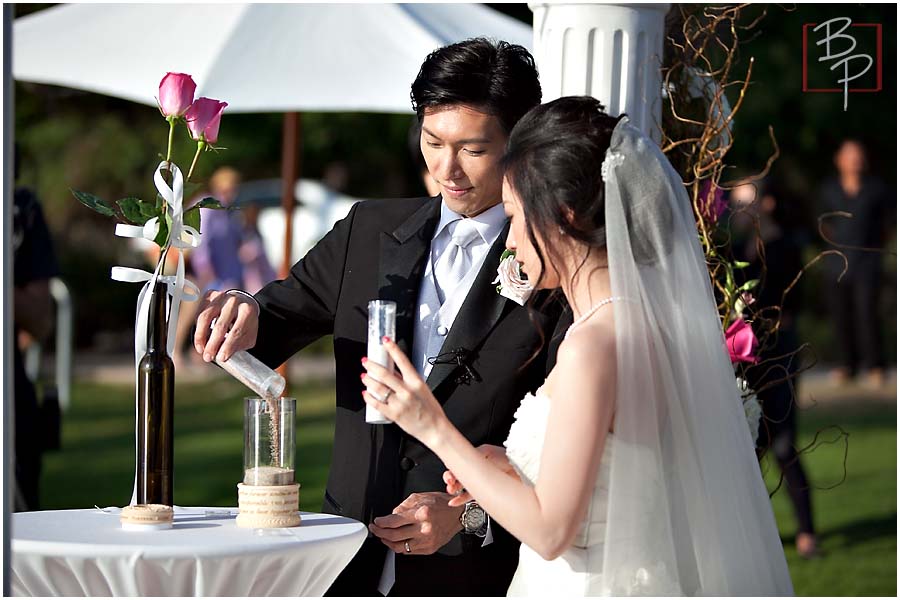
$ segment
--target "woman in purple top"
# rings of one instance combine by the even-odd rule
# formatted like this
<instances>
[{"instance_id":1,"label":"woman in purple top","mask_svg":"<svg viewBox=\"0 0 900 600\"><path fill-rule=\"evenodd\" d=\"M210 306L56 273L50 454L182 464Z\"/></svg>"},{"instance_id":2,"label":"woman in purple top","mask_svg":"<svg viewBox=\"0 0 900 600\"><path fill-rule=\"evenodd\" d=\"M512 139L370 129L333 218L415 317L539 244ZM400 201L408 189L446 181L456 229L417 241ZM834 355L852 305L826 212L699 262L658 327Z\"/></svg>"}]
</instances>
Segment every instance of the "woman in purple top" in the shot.
<instances>
[{"instance_id":1,"label":"woman in purple top","mask_svg":"<svg viewBox=\"0 0 900 600\"><path fill-rule=\"evenodd\" d=\"M191 254L191 265L197 277L197 284L204 292L210 290L224 290L243 287L244 269L239 253L243 239L243 231L239 217L233 211L202 209L201 230L202 238L200 246ZM210 194L225 206L229 206L234 202L240 182L240 176L235 169L228 167L221 167L214 172L210 179Z\"/></svg>"}]
</instances>

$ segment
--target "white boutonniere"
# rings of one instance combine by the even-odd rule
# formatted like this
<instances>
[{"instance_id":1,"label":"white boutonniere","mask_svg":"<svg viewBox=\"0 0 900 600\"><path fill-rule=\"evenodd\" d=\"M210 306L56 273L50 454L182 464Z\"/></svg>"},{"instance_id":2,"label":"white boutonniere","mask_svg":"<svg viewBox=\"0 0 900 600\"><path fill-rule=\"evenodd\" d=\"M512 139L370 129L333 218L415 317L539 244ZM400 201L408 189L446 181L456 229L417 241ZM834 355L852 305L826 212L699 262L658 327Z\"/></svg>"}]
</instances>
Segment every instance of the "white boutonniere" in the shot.
<instances>
[{"instance_id":1,"label":"white boutonniere","mask_svg":"<svg viewBox=\"0 0 900 600\"><path fill-rule=\"evenodd\" d=\"M523 307L533 291L533 288L521 272L519 263L515 259L515 253L509 250L505 250L502 255L497 271L498 275L492 284L497 284L497 291L500 295L512 300Z\"/></svg>"}]
</instances>

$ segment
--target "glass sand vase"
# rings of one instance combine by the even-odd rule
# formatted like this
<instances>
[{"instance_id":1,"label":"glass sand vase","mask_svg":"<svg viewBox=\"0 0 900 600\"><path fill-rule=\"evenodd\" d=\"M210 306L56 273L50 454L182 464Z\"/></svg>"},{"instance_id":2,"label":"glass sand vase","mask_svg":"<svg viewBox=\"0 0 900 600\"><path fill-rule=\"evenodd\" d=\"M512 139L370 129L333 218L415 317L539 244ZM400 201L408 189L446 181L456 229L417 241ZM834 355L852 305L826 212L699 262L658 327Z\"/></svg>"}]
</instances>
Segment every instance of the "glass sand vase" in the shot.
<instances>
[{"instance_id":1,"label":"glass sand vase","mask_svg":"<svg viewBox=\"0 0 900 600\"><path fill-rule=\"evenodd\" d=\"M244 463L243 480L238 486L239 513L236 522L240 527L265 528L292 527L300 524L299 505L299 484L295 482L295 472L294 465L296 400L292 398L265 398L251 397L245 399L244 424Z\"/></svg>"}]
</instances>

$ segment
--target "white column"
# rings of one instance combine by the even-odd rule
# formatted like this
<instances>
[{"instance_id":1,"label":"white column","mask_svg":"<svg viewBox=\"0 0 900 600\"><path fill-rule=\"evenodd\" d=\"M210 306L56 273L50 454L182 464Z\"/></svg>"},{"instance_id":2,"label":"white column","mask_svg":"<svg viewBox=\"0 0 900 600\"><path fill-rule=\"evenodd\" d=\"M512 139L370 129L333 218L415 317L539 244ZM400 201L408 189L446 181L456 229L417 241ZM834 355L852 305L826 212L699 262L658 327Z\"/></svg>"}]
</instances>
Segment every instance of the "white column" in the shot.
<instances>
[{"instance_id":1,"label":"white column","mask_svg":"<svg viewBox=\"0 0 900 600\"><path fill-rule=\"evenodd\" d=\"M665 17L670 4L528 3L534 14L534 52L542 86L544 103L566 95L591 95L600 100L612 116L627 113L633 123L659 142L660 137L661 107L661 69Z\"/></svg>"}]
</instances>

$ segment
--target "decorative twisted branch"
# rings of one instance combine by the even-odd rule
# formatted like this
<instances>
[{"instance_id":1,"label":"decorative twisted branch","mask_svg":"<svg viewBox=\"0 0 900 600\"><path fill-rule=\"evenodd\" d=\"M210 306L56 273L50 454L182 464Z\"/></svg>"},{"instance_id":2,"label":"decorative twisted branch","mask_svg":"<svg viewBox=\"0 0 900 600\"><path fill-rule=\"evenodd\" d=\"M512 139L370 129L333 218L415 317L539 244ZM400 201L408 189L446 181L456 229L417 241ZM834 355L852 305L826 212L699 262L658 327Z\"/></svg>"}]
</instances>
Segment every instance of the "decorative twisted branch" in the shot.
<instances>
[{"instance_id":1,"label":"decorative twisted branch","mask_svg":"<svg viewBox=\"0 0 900 600\"><path fill-rule=\"evenodd\" d=\"M800 364L799 353L813 350L807 343L781 356L765 356L775 346L782 323L782 305L805 272L830 253L841 256L846 272L847 258L837 248L824 251L805 264L781 296L781 305L770 307L753 307L742 301L744 293L753 290L754 282L739 283L739 271L748 264L733 260L731 228L732 219L741 214L741 210L734 211L724 221L724 192L742 184L758 182L768 175L780 152L773 127L768 128L772 151L763 168L756 175L738 180L720 182L728 166L725 159L734 142L731 129L738 112L743 108L753 73L754 60L751 56L743 73L735 75L741 45L756 34L755 29L766 15L769 7L763 6L758 16L747 16L749 4L725 6L678 5L668 16L663 72L664 100L661 147L681 175L693 204L700 240L716 295L723 331L738 317L752 324L760 343L760 353L766 358L754 367L761 383L757 393L787 384L793 398L795 377L815 365L815 359ZM756 233L756 254L763 265L760 280L765 281L765 248L759 232L759 217L754 211L742 217L749 218ZM819 445L819 431L811 444L798 452L810 452ZM734 105L729 104L726 92L736 96ZM846 440L846 432L835 426L843 435L834 441ZM823 231L820 217L820 231L825 241L831 241ZM746 379L743 364L738 373Z\"/></svg>"}]
</instances>

